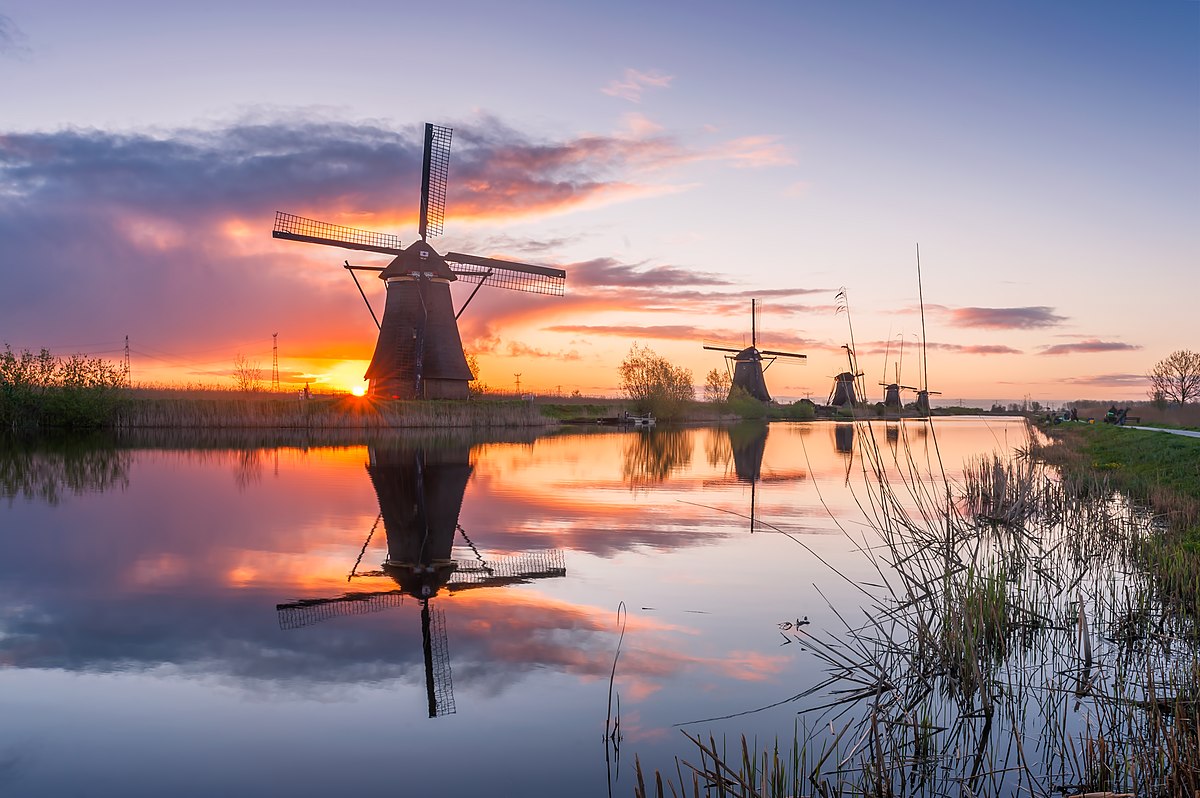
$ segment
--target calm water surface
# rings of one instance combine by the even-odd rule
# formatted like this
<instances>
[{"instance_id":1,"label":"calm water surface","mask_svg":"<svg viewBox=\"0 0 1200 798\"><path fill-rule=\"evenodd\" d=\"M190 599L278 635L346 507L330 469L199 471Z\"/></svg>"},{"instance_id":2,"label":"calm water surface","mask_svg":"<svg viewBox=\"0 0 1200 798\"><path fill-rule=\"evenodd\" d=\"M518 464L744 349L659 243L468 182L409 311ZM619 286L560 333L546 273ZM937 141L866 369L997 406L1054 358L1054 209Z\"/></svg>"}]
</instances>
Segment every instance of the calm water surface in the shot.
<instances>
[{"instance_id":1,"label":"calm water surface","mask_svg":"<svg viewBox=\"0 0 1200 798\"><path fill-rule=\"evenodd\" d=\"M829 566L857 580L873 576L853 541L863 536L861 464L849 424L780 424L707 429L531 434L519 440L428 434L355 439L156 437L64 443L0 443L0 794L19 796L337 795L373 789L427 795L598 795L632 795L634 753L650 771L693 753L681 732L792 739L797 703L721 721L706 721L780 702L819 681L822 672L790 627L806 618L815 633L841 628L831 608L852 612L860 600ZM936 446L951 479L970 456L1011 450L1027 437L1020 420L938 420ZM938 454L924 423L875 426L879 445L909 449L922 466ZM613 710L619 699L620 751L606 755L609 679L620 641Z\"/></svg>"}]
</instances>

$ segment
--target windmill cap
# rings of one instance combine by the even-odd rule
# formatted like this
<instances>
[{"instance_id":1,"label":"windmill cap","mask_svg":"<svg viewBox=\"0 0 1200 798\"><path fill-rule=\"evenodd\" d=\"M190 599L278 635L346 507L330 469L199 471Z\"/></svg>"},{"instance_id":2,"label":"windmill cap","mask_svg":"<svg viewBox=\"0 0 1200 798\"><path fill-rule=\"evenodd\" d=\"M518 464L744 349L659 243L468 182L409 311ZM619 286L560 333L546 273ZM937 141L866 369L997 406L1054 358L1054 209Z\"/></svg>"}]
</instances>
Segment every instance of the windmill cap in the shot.
<instances>
[{"instance_id":1,"label":"windmill cap","mask_svg":"<svg viewBox=\"0 0 1200 798\"><path fill-rule=\"evenodd\" d=\"M753 346L751 346L738 353L735 357L735 361L760 361L763 359L761 354L757 348Z\"/></svg>"},{"instance_id":2,"label":"windmill cap","mask_svg":"<svg viewBox=\"0 0 1200 798\"><path fill-rule=\"evenodd\" d=\"M441 255L430 245L425 241L418 239L399 255L380 273L379 277L385 280L389 278L417 273L430 273L438 277L453 281L458 279Z\"/></svg>"}]
</instances>

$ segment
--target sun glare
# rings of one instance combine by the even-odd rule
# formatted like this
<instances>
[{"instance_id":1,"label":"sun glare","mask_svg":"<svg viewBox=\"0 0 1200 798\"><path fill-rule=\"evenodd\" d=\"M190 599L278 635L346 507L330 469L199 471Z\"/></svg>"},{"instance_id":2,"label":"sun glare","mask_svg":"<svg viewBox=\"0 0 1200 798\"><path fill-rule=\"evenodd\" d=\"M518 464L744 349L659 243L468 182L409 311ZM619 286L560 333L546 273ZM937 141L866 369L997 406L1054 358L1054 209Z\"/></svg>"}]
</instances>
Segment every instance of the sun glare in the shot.
<instances>
[{"instance_id":1,"label":"sun glare","mask_svg":"<svg viewBox=\"0 0 1200 798\"><path fill-rule=\"evenodd\" d=\"M365 395L367 390L366 386L362 385L355 385L350 389L352 394L357 397L361 397Z\"/></svg>"}]
</instances>

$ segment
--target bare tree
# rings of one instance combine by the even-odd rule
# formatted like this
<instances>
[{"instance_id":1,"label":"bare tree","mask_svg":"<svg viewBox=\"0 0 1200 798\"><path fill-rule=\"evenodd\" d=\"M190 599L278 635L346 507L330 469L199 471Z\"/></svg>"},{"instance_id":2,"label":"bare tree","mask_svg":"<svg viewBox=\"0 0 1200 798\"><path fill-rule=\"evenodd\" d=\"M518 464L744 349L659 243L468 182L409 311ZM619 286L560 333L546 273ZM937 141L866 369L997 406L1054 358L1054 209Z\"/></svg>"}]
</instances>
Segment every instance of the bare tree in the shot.
<instances>
[{"instance_id":1,"label":"bare tree","mask_svg":"<svg viewBox=\"0 0 1200 798\"><path fill-rule=\"evenodd\" d=\"M635 342L619 368L622 387L634 402L639 412L649 412L662 419L674 418L682 413L685 403L694 399L691 370L673 365L647 347L639 347Z\"/></svg>"},{"instance_id":2,"label":"bare tree","mask_svg":"<svg viewBox=\"0 0 1200 798\"><path fill-rule=\"evenodd\" d=\"M1200 399L1200 353L1179 349L1157 363L1147 376L1151 384L1151 388L1148 394L1153 400L1174 403L1182 405Z\"/></svg>"},{"instance_id":3,"label":"bare tree","mask_svg":"<svg viewBox=\"0 0 1200 798\"><path fill-rule=\"evenodd\" d=\"M233 377L238 390L245 392L256 392L262 390L263 377L261 365L256 361L251 361L239 352L235 358L233 368Z\"/></svg>"}]
</instances>

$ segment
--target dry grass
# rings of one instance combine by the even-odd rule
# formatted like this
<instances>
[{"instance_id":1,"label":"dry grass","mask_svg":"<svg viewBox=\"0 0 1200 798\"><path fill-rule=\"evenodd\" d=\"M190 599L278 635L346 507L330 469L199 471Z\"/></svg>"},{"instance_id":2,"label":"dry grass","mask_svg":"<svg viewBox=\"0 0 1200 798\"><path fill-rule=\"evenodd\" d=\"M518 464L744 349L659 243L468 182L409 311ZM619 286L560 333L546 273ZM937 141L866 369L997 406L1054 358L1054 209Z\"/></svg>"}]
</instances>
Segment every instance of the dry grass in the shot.
<instances>
[{"instance_id":1,"label":"dry grass","mask_svg":"<svg viewBox=\"0 0 1200 798\"><path fill-rule=\"evenodd\" d=\"M133 400L123 407L114 426L118 429L158 428L198 428L373 429L427 427L505 427L542 426L554 423L540 412L537 406L525 401L380 401L349 396L303 400L295 397L281 398L267 394L231 393L213 398L207 395Z\"/></svg>"}]
</instances>

